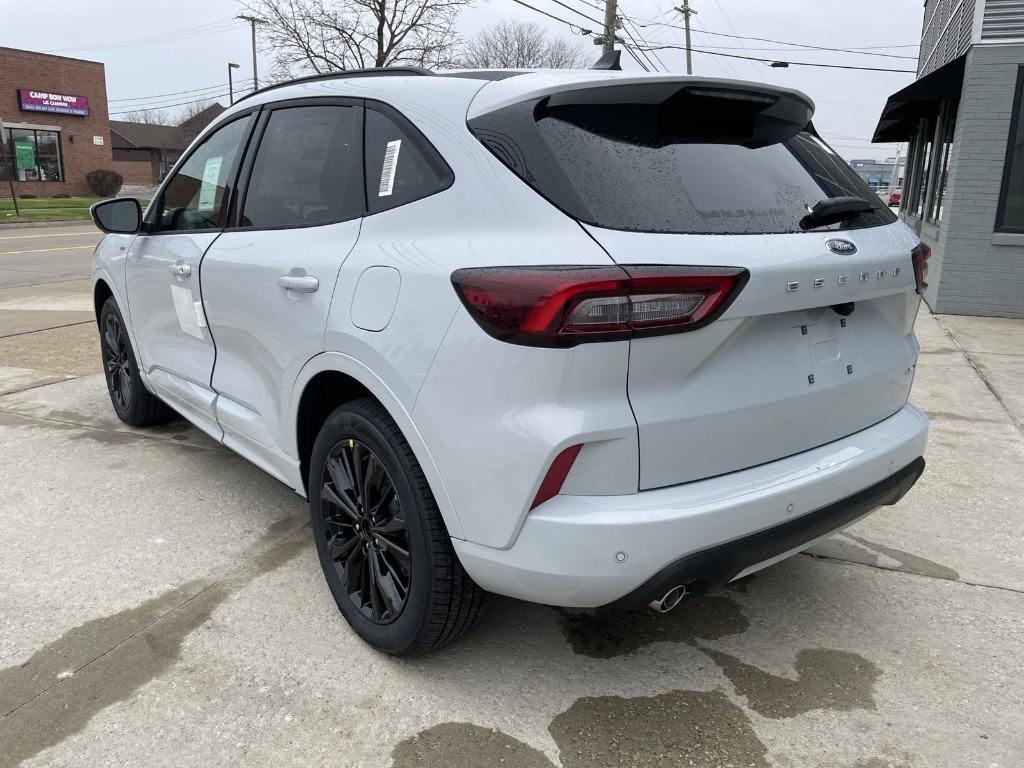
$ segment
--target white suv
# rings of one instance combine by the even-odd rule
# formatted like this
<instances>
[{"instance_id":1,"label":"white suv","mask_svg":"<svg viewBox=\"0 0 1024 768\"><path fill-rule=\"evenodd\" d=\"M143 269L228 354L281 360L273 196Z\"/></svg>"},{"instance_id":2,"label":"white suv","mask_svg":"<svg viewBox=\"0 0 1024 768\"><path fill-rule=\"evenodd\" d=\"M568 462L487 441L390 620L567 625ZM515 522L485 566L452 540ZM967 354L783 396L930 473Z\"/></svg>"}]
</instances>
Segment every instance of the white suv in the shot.
<instances>
[{"instance_id":1,"label":"white suv","mask_svg":"<svg viewBox=\"0 0 1024 768\"><path fill-rule=\"evenodd\" d=\"M315 540L326 579L341 612L361 637L388 654L420 653L457 638L477 618L484 590L556 606L672 608L684 595L715 587L783 558L903 495L922 473L928 420L908 402L918 348L912 331L929 252L819 137L810 122L814 104L798 91L745 82L600 71L435 73L399 69L317 76L263 90L238 102L193 142L143 215L136 200L118 199L94 205L94 220L108 234L95 253L93 275L103 358L113 407L129 425L155 424L177 413L309 499Z\"/></svg>"}]
</instances>

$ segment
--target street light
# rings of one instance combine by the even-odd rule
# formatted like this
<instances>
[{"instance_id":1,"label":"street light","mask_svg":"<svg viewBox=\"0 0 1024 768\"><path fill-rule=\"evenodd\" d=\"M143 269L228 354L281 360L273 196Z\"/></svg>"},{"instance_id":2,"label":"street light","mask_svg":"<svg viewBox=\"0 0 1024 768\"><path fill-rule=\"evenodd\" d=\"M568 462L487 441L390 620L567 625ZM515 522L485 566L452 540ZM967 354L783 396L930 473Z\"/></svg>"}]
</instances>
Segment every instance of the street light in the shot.
<instances>
[{"instance_id":1,"label":"street light","mask_svg":"<svg viewBox=\"0 0 1024 768\"><path fill-rule=\"evenodd\" d=\"M228 63L229 96L229 101L232 106L234 101L233 96L233 89L232 70L237 69L241 66L236 63Z\"/></svg>"}]
</instances>

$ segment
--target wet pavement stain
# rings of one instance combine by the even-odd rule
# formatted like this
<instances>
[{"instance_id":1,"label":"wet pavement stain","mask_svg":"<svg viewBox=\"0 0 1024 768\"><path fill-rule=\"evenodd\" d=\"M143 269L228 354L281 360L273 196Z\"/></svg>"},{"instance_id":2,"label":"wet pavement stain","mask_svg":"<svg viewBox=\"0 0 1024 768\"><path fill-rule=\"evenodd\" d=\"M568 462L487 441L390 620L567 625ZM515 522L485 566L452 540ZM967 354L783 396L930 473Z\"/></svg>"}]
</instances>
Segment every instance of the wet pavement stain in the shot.
<instances>
[{"instance_id":1,"label":"wet pavement stain","mask_svg":"<svg viewBox=\"0 0 1024 768\"><path fill-rule=\"evenodd\" d=\"M931 560L897 549L870 541L850 533L843 533L846 537L872 550L899 562L903 569L918 574L935 578L955 581L959 580L959 573L953 569Z\"/></svg>"},{"instance_id":2,"label":"wet pavement stain","mask_svg":"<svg viewBox=\"0 0 1024 768\"><path fill-rule=\"evenodd\" d=\"M22 665L0 670L0 695L4 696L0 719L0 768L10 768L81 731L95 714L120 701L127 700L142 686L170 669L179 658L181 647L190 633L201 627L227 598L258 576L273 571L307 548L307 539L297 535L252 556L245 568L219 583L206 586L197 580L135 607L79 626L41 649Z\"/></svg>"},{"instance_id":3,"label":"wet pavement stain","mask_svg":"<svg viewBox=\"0 0 1024 768\"><path fill-rule=\"evenodd\" d=\"M392 768L453 768L456 764L460 768L492 768L499 765L505 768L554 768L551 762L543 753L500 731L466 723L448 722L432 727L398 744L392 751Z\"/></svg>"},{"instance_id":4,"label":"wet pavement stain","mask_svg":"<svg viewBox=\"0 0 1024 768\"><path fill-rule=\"evenodd\" d=\"M762 716L773 719L789 718L815 710L849 711L856 709L875 710L873 688L882 672L872 663L856 653L826 649L804 649L798 653L795 664L797 680L768 673L725 653L707 648L701 650L715 662L732 683L737 693L745 697L749 707Z\"/></svg>"},{"instance_id":5,"label":"wet pavement stain","mask_svg":"<svg viewBox=\"0 0 1024 768\"><path fill-rule=\"evenodd\" d=\"M577 654L600 659L607 659L632 653L643 647L660 642L674 642L694 644L698 639L713 640L743 632L750 626L738 603L728 596L720 594L684 599L678 608L666 614L660 614L653 611L580 613L561 612L561 628L567 640Z\"/></svg>"},{"instance_id":6,"label":"wet pavement stain","mask_svg":"<svg viewBox=\"0 0 1024 768\"><path fill-rule=\"evenodd\" d=\"M555 717L549 729L559 749L562 768L583 768L623 766L634 768L681 766L743 766L747 768L768 768L767 749L757 736L746 714L721 691L700 692L681 690L650 697L625 698L612 696L580 698L566 711Z\"/></svg>"},{"instance_id":7,"label":"wet pavement stain","mask_svg":"<svg viewBox=\"0 0 1024 768\"><path fill-rule=\"evenodd\" d=\"M744 712L720 691L674 691L655 696L630 698L610 696L580 698L552 720L549 730L558 748L562 768L611 768L619 766L634 768L666 768L677 766L742 766L752 768L768 768L767 751ZM503 733L464 723L442 723L398 744L392 752L392 768L492 768L499 765L511 768L555 768L541 752Z\"/></svg>"}]
</instances>

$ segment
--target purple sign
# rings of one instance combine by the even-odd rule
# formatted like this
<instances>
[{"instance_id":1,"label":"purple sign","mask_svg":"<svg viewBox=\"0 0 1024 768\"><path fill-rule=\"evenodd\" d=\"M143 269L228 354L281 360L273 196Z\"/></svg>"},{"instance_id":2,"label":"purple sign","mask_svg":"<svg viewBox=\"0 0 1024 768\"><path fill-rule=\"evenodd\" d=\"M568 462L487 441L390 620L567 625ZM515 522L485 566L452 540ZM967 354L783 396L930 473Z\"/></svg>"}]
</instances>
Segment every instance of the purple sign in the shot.
<instances>
[{"instance_id":1,"label":"purple sign","mask_svg":"<svg viewBox=\"0 0 1024 768\"><path fill-rule=\"evenodd\" d=\"M29 89L18 89L20 106L22 110L65 114L85 116L89 114L88 99L83 96L67 95Z\"/></svg>"}]
</instances>

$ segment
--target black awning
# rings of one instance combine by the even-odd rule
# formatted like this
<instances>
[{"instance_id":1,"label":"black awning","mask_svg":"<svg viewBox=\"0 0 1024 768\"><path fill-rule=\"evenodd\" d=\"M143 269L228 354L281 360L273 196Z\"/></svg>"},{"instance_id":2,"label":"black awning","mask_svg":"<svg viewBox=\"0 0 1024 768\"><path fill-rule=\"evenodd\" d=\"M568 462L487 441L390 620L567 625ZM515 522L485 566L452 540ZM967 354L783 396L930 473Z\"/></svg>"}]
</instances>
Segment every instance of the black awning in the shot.
<instances>
[{"instance_id":1,"label":"black awning","mask_svg":"<svg viewBox=\"0 0 1024 768\"><path fill-rule=\"evenodd\" d=\"M915 134L920 118L937 116L942 100L959 100L963 80L966 58L965 54L890 96L883 110L872 139L874 143L905 141Z\"/></svg>"}]
</instances>

